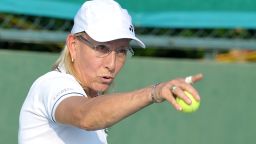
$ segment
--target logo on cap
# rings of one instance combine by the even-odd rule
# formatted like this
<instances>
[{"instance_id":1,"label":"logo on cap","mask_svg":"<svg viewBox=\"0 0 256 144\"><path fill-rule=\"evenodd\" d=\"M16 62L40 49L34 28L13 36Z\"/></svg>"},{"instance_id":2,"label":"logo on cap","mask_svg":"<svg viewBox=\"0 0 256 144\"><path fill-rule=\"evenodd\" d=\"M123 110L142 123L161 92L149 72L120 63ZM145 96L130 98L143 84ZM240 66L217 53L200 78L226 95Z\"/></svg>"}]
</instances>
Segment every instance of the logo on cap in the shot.
<instances>
[{"instance_id":1,"label":"logo on cap","mask_svg":"<svg viewBox=\"0 0 256 144\"><path fill-rule=\"evenodd\" d=\"M130 24L129 30L132 32L134 32L134 27L131 25Z\"/></svg>"}]
</instances>

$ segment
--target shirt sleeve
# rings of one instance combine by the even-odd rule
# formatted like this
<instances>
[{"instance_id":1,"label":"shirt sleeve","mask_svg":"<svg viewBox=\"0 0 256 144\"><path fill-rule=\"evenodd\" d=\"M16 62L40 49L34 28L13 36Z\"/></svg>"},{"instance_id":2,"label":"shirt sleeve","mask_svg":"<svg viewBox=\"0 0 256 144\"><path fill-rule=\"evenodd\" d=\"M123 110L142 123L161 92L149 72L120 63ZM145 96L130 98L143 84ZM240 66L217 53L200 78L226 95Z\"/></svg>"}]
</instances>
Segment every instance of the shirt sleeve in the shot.
<instances>
[{"instance_id":1,"label":"shirt sleeve","mask_svg":"<svg viewBox=\"0 0 256 144\"><path fill-rule=\"evenodd\" d=\"M86 94L81 86L76 80L74 77L68 74L64 74L60 73L59 75L53 78L46 80L43 87L45 87L44 90L44 92L43 99L42 99L46 109L47 117L51 120L55 122L56 122L55 115L55 113L56 109L61 102L62 101L67 98L73 96L79 96L86 97Z\"/></svg>"}]
</instances>

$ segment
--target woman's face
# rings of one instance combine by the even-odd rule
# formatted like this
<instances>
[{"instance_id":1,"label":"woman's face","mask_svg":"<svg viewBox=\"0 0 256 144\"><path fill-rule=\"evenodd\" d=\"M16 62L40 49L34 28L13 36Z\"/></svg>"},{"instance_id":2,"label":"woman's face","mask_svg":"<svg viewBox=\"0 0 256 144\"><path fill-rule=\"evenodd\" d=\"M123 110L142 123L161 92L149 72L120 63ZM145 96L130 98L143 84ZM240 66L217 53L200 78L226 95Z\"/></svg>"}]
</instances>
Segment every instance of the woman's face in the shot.
<instances>
[{"instance_id":1,"label":"woman's face","mask_svg":"<svg viewBox=\"0 0 256 144\"><path fill-rule=\"evenodd\" d=\"M128 56L125 56L126 51L129 46L130 39L120 39L112 41L101 43L95 41L90 38L86 35L82 35L74 37L75 43L75 50L71 57L75 60L73 61L74 66L77 77L82 84L91 91L96 92L103 92L107 90L110 86L116 76L123 66Z\"/></svg>"}]
</instances>

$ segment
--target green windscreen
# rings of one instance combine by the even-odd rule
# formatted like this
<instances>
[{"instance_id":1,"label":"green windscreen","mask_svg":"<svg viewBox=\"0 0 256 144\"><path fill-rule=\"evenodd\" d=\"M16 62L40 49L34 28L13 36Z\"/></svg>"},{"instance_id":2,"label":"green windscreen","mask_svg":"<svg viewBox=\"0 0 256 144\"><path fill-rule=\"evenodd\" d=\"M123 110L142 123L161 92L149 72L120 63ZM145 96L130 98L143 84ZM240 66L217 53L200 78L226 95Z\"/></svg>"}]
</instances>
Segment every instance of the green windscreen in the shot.
<instances>
[{"instance_id":1,"label":"green windscreen","mask_svg":"<svg viewBox=\"0 0 256 144\"><path fill-rule=\"evenodd\" d=\"M118 123L109 129L108 139L110 144L188 144L249 144L254 143L254 139L256 126L255 104L256 98L255 94L256 82L256 65L253 63L218 63L213 61L199 60L184 60L134 57L128 61L111 88L110 92L124 92L148 86L154 83L161 82L175 78L186 76L200 72L204 74L204 80L194 85L199 90L201 97L201 106L197 112L189 114L178 112L168 103L156 104L151 105ZM17 144L18 123L19 111L29 89L34 80L43 74L49 71L51 67L58 55L49 53L40 53L13 51L2 51L0 53L0 87L1 91L0 112L0 144Z\"/></svg>"},{"instance_id":2,"label":"green windscreen","mask_svg":"<svg viewBox=\"0 0 256 144\"><path fill-rule=\"evenodd\" d=\"M176 28L256 28L256 1L252 0L227 0L223 1L211 0L156 0L141 0L137 1L121 0L117 0L121 5L129 11L132 16L135 26L146 27L153 27ZM73 1L67 0L2 0L0 2L0 12L14 13L19 14L24 14L36 16L43 16L56 18L69 19L73 19L73 18L80 6L85 0L75 0Z\"/></svg>"}]
</instances>

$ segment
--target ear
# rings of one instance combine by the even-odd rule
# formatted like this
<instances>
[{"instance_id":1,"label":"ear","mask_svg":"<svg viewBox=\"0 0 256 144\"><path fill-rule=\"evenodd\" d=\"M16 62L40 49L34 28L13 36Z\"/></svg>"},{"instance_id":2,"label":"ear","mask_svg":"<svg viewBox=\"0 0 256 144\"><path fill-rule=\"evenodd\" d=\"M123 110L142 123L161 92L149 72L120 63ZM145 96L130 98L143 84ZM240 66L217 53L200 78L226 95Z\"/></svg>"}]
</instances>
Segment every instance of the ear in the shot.
<instances>
[{"instance_id":1,"label":"ear","mask_svg":"<svg viewBox=\"0 0 256 144\"><path fill-rule=\"evenodd\" d=\"M67 37L66 42L66 44L70 54L72 62L76 59L76 55L77 49L76 50L77 44L77 42L75 36L71 34L70 33Z\"/></svg>"}]
</instances>

